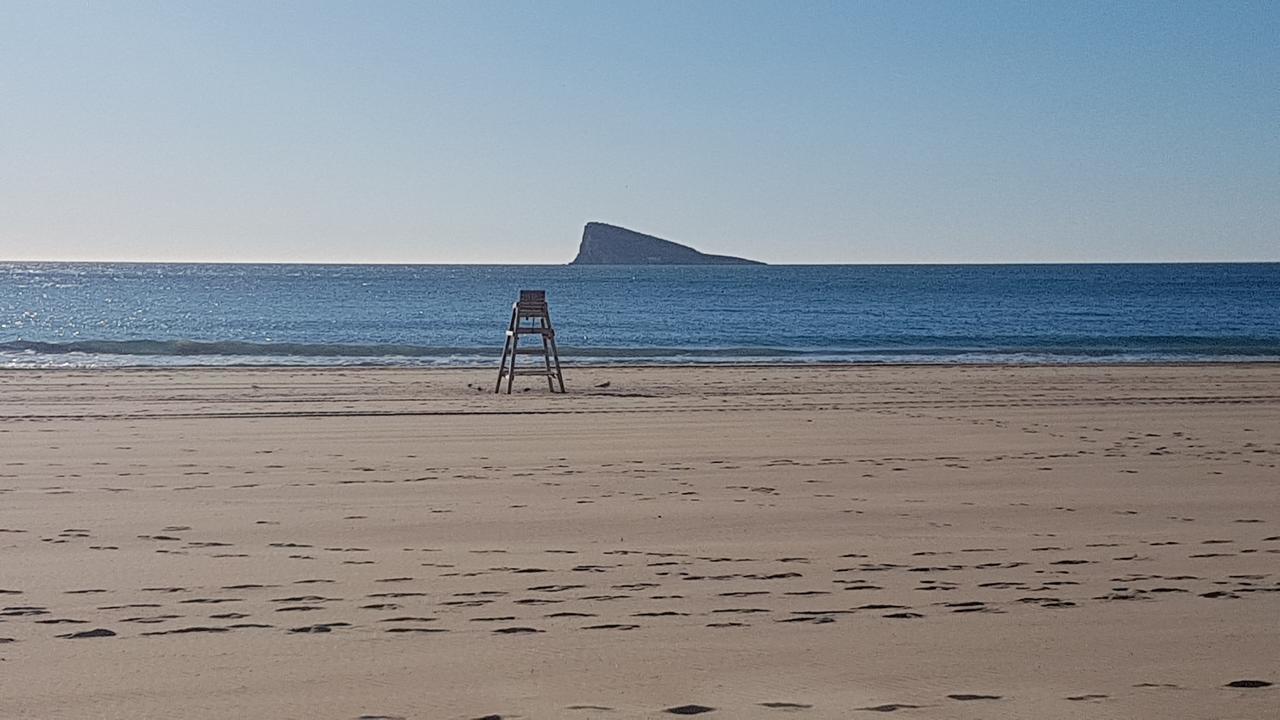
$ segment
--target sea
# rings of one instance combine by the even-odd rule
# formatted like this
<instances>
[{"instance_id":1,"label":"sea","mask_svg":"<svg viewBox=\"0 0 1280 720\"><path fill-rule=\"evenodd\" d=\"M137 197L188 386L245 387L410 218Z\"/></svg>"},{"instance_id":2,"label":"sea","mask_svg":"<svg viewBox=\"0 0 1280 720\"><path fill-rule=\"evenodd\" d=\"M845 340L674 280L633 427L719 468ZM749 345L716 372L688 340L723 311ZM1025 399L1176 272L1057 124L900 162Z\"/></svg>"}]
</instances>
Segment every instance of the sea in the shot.
<instances>
[{"instance_id":1,"label":"sea","mask_svg":"<svg viewBox=\"0 0 1280 720\"><path fill-rule=\"evenodd\" d=\"M82 368L204 366L497 366L512 303L521 289L545 289L565 364L802 363L1001 363L1016 364L1280 361L1280 263L1188 264L727 266L529 266L38 263L0 263L0 368Z\"/></svg>"}]
</instances>

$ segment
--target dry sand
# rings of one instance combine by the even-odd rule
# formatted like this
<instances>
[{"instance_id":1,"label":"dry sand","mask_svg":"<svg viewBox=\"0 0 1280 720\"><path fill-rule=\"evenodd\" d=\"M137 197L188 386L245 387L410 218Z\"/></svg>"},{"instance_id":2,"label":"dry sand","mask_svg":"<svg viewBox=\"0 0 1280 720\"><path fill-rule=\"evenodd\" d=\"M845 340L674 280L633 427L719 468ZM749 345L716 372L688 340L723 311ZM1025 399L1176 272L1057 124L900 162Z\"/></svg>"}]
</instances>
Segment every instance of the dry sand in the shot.
<instances>
[{"instance_id":1,"label":"dry sand","mask_svg":"<svg viewBox=\"0 0 1280 720\"><path fill-rule=\"evenodd\" d=\"M674 718L1275 718L1280 705L1280 365L1189 367L572 369L569 396L488 394L493 371L317 370L6 372L0 379L0 718ZM1231 687L1236 680L1279 683L1271 687Z\"/></svg>"}]
</instances>

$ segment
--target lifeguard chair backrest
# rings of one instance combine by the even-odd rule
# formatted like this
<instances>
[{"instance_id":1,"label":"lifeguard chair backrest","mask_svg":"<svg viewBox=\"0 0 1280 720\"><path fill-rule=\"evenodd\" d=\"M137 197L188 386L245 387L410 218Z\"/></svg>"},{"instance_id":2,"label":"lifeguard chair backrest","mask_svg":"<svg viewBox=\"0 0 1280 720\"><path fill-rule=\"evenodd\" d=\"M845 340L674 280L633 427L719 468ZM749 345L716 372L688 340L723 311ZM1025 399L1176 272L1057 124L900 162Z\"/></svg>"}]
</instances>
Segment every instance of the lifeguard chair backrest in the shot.
<instances>
[{"instance_id":1,"label":"lifeguard chair backrest","mask_svg":"<svg viewBox=\"0 0 1280 720\"><path fill-rule=\"evenodd\" d=\"M545 290L521 290L520 293L518 303L522 309L539 310L546 308L546 295Z\"/></svg>"}]
</instances>

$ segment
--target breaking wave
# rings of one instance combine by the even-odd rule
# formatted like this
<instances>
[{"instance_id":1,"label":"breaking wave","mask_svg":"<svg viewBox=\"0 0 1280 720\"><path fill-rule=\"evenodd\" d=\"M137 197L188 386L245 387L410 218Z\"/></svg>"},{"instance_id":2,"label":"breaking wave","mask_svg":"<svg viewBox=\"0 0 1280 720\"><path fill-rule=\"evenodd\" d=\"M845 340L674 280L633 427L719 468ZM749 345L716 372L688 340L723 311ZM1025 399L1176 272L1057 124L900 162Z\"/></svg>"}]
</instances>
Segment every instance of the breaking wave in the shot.
<instances>
[{"instance_id":1,"label":"breaking wave","mask_svg":"<svg viewBox=\"0 0 1280 720\"><path fill-rule=\"evenodd\" d=\"M803 348L768 346L726 347L597 347L561 345L561 356L566 362L591 363L770 362L1037 363L1211 361L1280 361L1280 343L1274 338L1246 336L1225 337L1157 336L1087 338L1077 337L1012 337L966 338L926 336L899 336L891 338L865 338L842 347ZM500 346L434 346L394 343L355 344L141 339L137 340L78 340L51 342L19 340L0 343L0 366L152 366L257 364L262 365L471 365L489 362L501 352Z\"/></svg>"}]
</instances>

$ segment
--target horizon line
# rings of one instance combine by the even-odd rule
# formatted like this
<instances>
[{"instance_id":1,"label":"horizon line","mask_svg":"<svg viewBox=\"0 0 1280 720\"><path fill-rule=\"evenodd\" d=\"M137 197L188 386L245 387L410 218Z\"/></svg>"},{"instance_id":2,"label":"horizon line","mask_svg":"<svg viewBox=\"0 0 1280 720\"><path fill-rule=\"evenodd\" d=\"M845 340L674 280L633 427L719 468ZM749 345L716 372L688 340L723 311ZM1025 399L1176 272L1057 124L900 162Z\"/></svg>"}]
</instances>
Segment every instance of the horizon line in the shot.
<instances>
[{"instance_id":1,"label":"horizon line","mask_svg":"<svg viewBox=\"0 0 1280 720\"><path fill-rule=\"evenodd\" d=\"M1272 259L1215 260L1065 260L1031 261L898 261L876 262L775 262L759 261L763 265L673 264L658 263L648 264L576 264L569 262L451 262L403 261L269 260L152 260L56 259L0 259L2 264L107 264L130 265L277 265L354 266L456 267L462 266L518 267L792 267L923 266L1000 266L1071 265L1200 265L1223 264L1280 264L1280 258Z\"/></svg>"}]
</instances>

